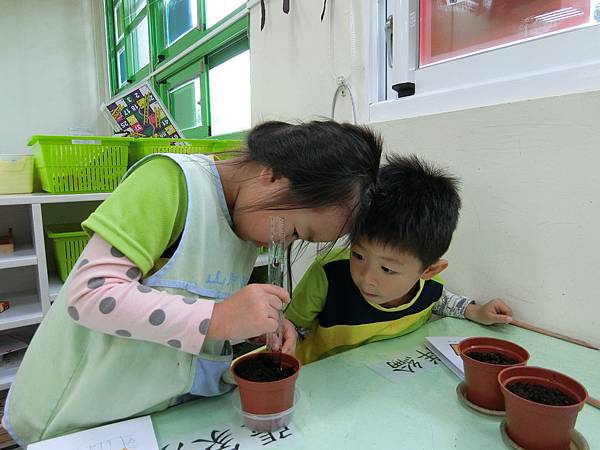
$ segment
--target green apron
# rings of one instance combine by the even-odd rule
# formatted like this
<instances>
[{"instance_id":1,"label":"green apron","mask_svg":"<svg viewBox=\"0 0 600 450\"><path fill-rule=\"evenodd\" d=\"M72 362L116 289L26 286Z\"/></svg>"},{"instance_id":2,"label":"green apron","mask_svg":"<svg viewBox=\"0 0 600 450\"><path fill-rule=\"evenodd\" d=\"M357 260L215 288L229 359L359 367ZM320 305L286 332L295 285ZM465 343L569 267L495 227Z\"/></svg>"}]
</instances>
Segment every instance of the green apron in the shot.
<instances>
[{"instance_id":1,"label":"green apron","mask_svg":"<svg viewBox=\"0 0 600 450\"><path fill-rule=\"evenodd\" d=\"M29 347L7 398L3 423L11 435L22 445L119 420L160 411L176 403L186 394L217 395L232 388L221 379L232 358L229 341L205 341L200 355L188 354L163 345L113 336L85 328L71 319L67 312L66 293L71 274L37 331ZM187 296L210 298L218 301L228 297L247 284L257 255L255 246L238 238L233 232L218 173L213 163L203 155L152 155L137 163L129 173L153 157L171 157L185 173L188 197L187 217L179 246L167 264L149 278L143 280L143 284L162 290Z\"/></svg>"}]
</instances>

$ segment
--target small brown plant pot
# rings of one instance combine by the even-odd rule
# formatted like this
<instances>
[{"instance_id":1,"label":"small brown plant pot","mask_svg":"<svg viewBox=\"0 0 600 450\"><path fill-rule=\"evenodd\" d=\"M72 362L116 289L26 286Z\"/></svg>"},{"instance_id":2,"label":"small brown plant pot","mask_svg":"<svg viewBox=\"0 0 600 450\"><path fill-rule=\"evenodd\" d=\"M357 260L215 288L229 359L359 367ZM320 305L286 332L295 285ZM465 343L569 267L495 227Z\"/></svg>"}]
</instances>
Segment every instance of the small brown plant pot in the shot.
<instances>
[{"instance_id":1,"label":"small brown plant pot","mask_svg":"<svg viewBox=\"0 0 600 450\"><path fill-rule=\"evenodd\" d=\"M494 338L482 337L472 337L459 342L459 352L464 365L465 381L467 388L467 397L470 402L483 408L496 411L504 411L504 400L498 382L498 374L507 367L526 366L530 354L523 348L509 341ZM475 359L475 356L484 360Z\"/></svg>"},{"instance_id":2,"label":"small brown plant pot","mask_svg":"<svg viewBox=\"0 0 600 450\"><path fill-rule=\"evenodd\" d=\"M498 380L506 405L506 420L507 434L519 445L530 450L568 450L578 414L581 410L587 398L587 391L579 382L563 374L548 369L537 367L512 367L502 370L498 376ZM570 398L570 404L557 406L537 402L540 401L558 403L557 396ZM530 392L519 392L519 396L511 391L519 384L528 388ZM543 400L532 396L538 396L541 389L546 396ZM525 399L520 395L525 395L537 401Z\"/></svg>"},{"instance_id":3,"label":"small brown plant pot","mask_svg":"<svg viewBox=\"0 0 600 450\"><path fill-rule=\"evenodd\" d=\"M298 377L301 365L297 359L290 355L277 353L264 352L247 355L237 360L232 367L234 377L239 389L241 409L244 414L246 425L257 431L271 431L288 424L278 420L258 420L256 416L268 418L274 415L288 418L287 422L291 419L294 403L295 384ZM266 366L274 365L278 368L281 363L283 378L273 381L251 381L247 378L254 378L254 372L259 372Z\"/></svg>"}]
</instances>

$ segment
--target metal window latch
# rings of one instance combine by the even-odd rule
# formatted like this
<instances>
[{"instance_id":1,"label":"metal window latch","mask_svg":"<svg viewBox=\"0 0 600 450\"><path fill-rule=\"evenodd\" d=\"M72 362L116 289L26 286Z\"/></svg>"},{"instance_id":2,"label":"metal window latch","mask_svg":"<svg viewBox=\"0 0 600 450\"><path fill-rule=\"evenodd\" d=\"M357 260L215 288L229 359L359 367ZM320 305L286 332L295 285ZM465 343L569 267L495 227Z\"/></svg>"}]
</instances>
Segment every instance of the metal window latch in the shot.
<instances>
[{"instance_id":1,"label":"metal window latch","mask_svg":"<svg viewBox=\"0 0 600 450\"><path fill-rule=\"evenodd\" d=\"M389 15L386 20L384 29L385 29L386 46L387 52L387 63L389 68L393 68L393 16Z\"/></svg>"}]
</instances>

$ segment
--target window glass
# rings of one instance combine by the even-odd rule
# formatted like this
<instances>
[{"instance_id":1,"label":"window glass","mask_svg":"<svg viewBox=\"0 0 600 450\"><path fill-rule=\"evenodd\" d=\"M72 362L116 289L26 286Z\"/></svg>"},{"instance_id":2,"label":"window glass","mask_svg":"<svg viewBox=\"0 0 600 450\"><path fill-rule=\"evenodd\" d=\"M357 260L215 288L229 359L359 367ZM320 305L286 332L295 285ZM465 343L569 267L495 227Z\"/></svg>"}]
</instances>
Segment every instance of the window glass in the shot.
<instances>
[{"instance_id":1,"label":"window glass","mask_svg":"<svg viewBox=\"0 0 600 450\"><path fill-rule=\"evenodd\" d=\"M249 51L246 51L209 70L211 121L211 135L219 135L244 130L250 128L250 62Z\"/></svg>"},{"instance_id":2,"label":"window glass","mask_svg":"<svg viewBox=\"0 0 600 450\"><path fill-rule=\"evenodd\" d=\"M171 44L190 30L198 26L197 2L193 0L164 0L165 12L165 21L167 46Z\"/></svg>"},{"instance_id":3,"label":"window glass","mask_svg":"<svg viewBox=\"0 0 600 450\"><path fill-rule=\"evenodd\" d=\"M126 58L125 49L121 48L117 54L117 65L118 77L119 87L125 83L127 79L126 62Z\"/></svg>"},{"instance_id":4,"label":"window glass","mask_svg":"<svg viewBox=\"0 0 600 450\"><path fill-rule=\"evenodd\" d=\"M201 100L200 80L197 78L172 89L169 93L169 98L170 110L178 127L183 130L190 129L202 125Z\"/></svg>"},{"instance_id":5,"label":"window glass","mask_svg":"<svg viewBox=\"0 0 600 450\"><path fill-rule=\"evenodd\" d=\"M206 18L206 29L211 27L224 17L246 2L243 0L205 0Z\"/></svg>"},{"instance_id":6,"label":"window glass","mask_svg":"<svg viewBox=\"0 0 600 450\"><path fill-rule=\"evenodd\" d=\"M141 12L146 5L146 0L129 0L129 18L128 23L134 20L137 15Z\"/></svg>"},{"instance_id":7,"label":"window glass","mask_svg":"<svg viewBox=\"0 0 600 450\"><path fill-rule=\"evenodd\" d=\"M116 41L119 42L123 38L124 32L124 28L122 19L124 14L122 1L119 0L114 7L114 15L113 13L114 18L116 37Z\"/></svg>"},{"instance_id":8,"label":"window glass","mask_svg":"<svg viewBox=\"0 0 600 450\"><path fill-rule=\"evenodd\" d=\"M587 0L420 0L419 62L422 66L518 42L585 25L600 22L600 2Z\"/></svg>"},{"instance_id":9,"label":"window glass","mask_svg":"<svg viewBox=\"0 0 600 450\"><path fill-rule=\"evenodd\" d=\"M148 18L146 16L134 30L133 33L134 63L134 72L135 72L144 67L149 63L150 59L149 37L148 28Z\"/></svg>"}]
</instances>

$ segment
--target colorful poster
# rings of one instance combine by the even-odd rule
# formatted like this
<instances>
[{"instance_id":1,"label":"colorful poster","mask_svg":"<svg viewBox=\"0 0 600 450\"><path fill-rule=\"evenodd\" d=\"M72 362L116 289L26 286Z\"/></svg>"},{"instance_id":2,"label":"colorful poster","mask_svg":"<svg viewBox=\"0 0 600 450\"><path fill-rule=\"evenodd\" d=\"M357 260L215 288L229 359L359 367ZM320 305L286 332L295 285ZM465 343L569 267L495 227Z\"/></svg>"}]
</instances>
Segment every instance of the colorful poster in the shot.
<instances>
[{"instance_id":1,"label":"colorful poster","mask_svg":"<svg viewBox=\"0 0 600 450\"><path fill-rule=\"evenodd\" d=\"M103 111L107 114L116 132L125 133L130 137L183 138L183 134L177 127L156 93L147 82L135 88L112 99L107 105L103 105Z\"/></svg>"}]
</instances>

